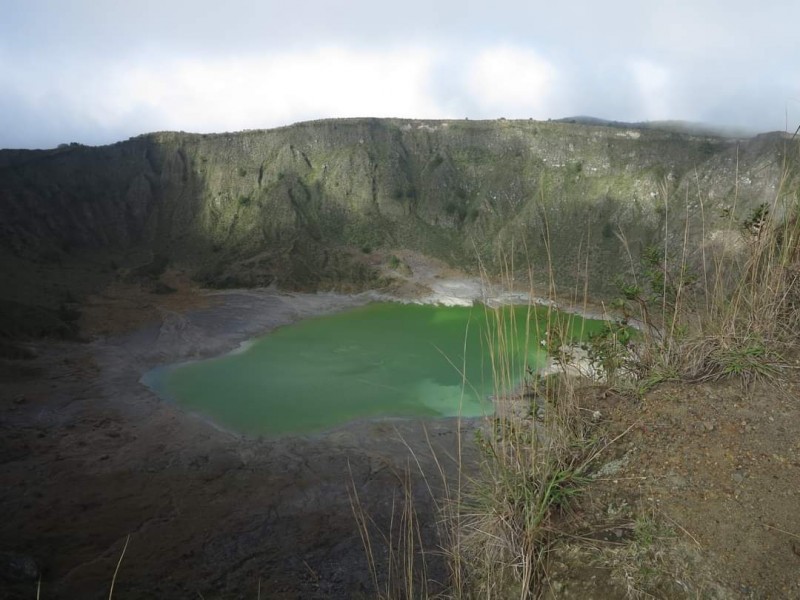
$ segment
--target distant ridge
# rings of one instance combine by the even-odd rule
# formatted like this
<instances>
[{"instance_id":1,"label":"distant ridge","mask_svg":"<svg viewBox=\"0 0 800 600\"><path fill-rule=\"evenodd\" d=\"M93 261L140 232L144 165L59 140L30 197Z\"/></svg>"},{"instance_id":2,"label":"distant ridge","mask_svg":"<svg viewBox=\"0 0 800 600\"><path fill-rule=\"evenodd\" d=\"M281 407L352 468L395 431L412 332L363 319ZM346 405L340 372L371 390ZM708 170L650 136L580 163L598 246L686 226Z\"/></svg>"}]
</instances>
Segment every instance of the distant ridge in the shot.
<instances>
[{"instance_id":1,"label":"distant ridge","mask_svg":"<svg viewBox=\"0 0 800 600\"><path fill-rule=\"evenodd\" d=\"M738 138L752 137L760 132L743 128L716 126L697 122L678 120L649 121L629 122L610 120L590 116L580 115L553 120L556 122L580 124L585 125L624 128L651 129L693 135Z\"/></svg>"},{"instance_id":2,"label":"distant ridge","mask_svg":"<svg viewBox=\"0 0 800 600\"><path fill-rule=\"evenodd\" d=\"M450 120L354 119L307 122L276 129L216 134L152 133L98 148L71 143L52 150L2 150L0 158L0 336L67 335L75 331L76 314L69 306L119 279L155 286L167 268L183 272L205 287L249 288L276 285L285 289L358 291L386 286L384 273L403 252L417 252L460 269L502 273L505 263L547 265L539 271L569 290L580 282L598 299L615 293L614 276L665 235L682 235L687 223L702 224L689 232L698 238L734 219L741 223L761 204L772 201L784 165L785 133L743 139L657 130L656 124L632 125L583 117L586 124L524 120ZM698 190L709 200L702 205L685 203Z\"/></svg>"}]
</instances>

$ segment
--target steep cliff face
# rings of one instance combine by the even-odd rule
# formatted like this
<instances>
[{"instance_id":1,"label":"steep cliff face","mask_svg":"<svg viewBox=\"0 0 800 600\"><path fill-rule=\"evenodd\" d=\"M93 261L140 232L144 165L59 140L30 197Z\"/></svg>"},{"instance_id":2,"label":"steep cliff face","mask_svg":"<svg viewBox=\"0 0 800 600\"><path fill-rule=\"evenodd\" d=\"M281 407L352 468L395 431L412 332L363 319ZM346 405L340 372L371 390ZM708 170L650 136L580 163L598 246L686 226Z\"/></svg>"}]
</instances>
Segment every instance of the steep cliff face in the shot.
<instances>
[{"instance_id":1,"label":"steep cliff face","mask_svg":"<svg viewBox=\"0 0 800 600\"><path fill-rule=\"evenodd\" d=\"M609 278L630 262L628 256L670 232L682 232L688 217L693 236L709 233L725 210L744 216L760 203L772 201L785 165L786 140L778 134L740 140L640 129L529 121L422 121L359 119L310 122L274 130L208 135L157 132L100 148L74 146L48 151L0 151L0 254L9 266L84 263L112 257L131 263L163 257L211 285L262 285L276 282L285 286L311 288L346 282L367 284L372 275L357 257L374 250L413 249L471 269L481 261L492 270L513 258L519 266L524 260L543 276L551 263L558 281L571 284L588 269L590 290L600 295L609 289ZM27 288L35 288L35 278L28 273Z\"/></svg>"}]
</instances>

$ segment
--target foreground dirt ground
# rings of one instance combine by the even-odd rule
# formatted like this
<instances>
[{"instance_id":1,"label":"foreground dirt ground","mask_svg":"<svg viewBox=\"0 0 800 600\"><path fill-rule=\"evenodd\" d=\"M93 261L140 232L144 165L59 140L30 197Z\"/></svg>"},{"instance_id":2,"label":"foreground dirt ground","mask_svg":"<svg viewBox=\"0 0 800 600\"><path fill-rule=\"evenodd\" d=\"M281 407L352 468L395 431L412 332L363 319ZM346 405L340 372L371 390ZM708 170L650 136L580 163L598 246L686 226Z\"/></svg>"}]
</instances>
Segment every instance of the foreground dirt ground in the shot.
<instances>
[{"instance_id":1,"label":"foreground dirt ground","mask_svg":"<svg viewBox=\"0 0 800 600\"><path fill-rule=\"evenodd\" d=\"M596 598L615 597L697 598L800 598L800 381L794 368L786 368L783 380L746 386L734 381L698 384L667 383L637 399L596 388L587 394L586 407L600 413L606 440L616 440L604 450L603 466L589 485L577 517L583 539L555 554L552 597Z\"/></svg>"}]
</instances>

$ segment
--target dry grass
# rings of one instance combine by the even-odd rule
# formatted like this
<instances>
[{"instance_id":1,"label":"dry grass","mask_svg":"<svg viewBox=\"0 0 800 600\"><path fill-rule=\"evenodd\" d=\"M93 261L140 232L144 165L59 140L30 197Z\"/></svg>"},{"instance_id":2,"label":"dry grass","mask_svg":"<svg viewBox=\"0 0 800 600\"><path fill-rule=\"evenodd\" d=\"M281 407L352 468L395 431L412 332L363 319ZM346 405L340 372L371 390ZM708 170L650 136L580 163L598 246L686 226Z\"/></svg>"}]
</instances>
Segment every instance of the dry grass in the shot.
<instances>
[{"instance_id":1,"label":"dry grass","mask_svg":"<svg viewBox=\"0 0 800 600\"><path fill-rule=\"evenodd\" d=\"M587 482L586 470L593 457L595 446L575 396L574 380L563 373L544 378L532 377L522 389L519 384L528 368L529 345L536 339L570 339L570 318L559 319L552 313L547 331L535 331L535 321L528 312L528 329L534 334L519 346L507 333L516 329L513 311L500 310L489 313L493 338L488 345L495 385L496 415L487 423L478 439L483 458L479 476L471 481L459 503L459 527L457 532L464 578L468 581L469 597L508 598L537 598L544 589L549 554L565 529L570 527L570 505Z\"/></svg>"},{"instance_id":2,"label":"dry grass","mask_svg":"<svg viewBox=\"0 0 800 600\"><path fill-rule=\"evenodd\" d=\"M551 347L573 339L579 317L550 310L544 327L530 306L521 324L514 309L486 310L486 355L491 364L496 412L484 420L476 435L480 458L477 465L458 464L455 475L437 461L440 495L435 500L440 517L439 549L423 549L418 520L413 503L412 479L407 472L401 475L402 498L396 499L396 519L381 533L366 513L352 485L351 496L354 515L359 526L375 590L380 598L537 598L545 591L549 554L573 525L571 505L587 484L589 467L598 455L597 440L591 437L591 417L581 410L576 395L577 380L562 371L546 377L533 376L535 366L531 362L542 339ZM426 553L443 553L449 574L437 595L427 584ZM419 467L422 485L432 488ZM463 380L464 394L470 390L469 381ZM527 333L521 337L516 333L521 330Z\"/></svg>"},{"instance_id":3,"label":"dry grass","mask_svg":"<svg viewBox=\"0 0 800 600\"><path fill-rule=\"evenodd\" d=\"M795 347L795 333L800 322L800 213L797 185L791 166L787 163L772 202L755 207L746 218L734 218L735 210L728 211L728 217L713 232L705 220L707 212L702 194L691 200L699 205L703 239L692 241L689 236L690 200L686 199L685 228L683 238L676 240L665 230L663 247L651 248L639 265L631 258L630 274L620 285L622 297L617 305L630 320L639 324L641 336L626 359L631 374L645 387L664 380L707 381L736 376L746 384L758 379L776 379L785 365L784 354ZM665 188L663 201L665 207L671 204Z\"/></svg>"},{"instance_id":4,"label":"dry grass","mask_svg":"<svg viewBox=\"0 0 800 600\"><path fill-rule=\"evenodd\" d=\"M792 164L787 163L771 204L758 207L738 222L731 210L727 223L706 223L707 208L699 191L701 236L690 237L688 196L685 204L686 227L680 239L665 229L663 245L646 255L641 265L632 260L630 277L621 283L622 299L613 305L616 322L587 344L589 358L607 384L639 393L665 380L703 381L735 377L746 383L761 379L776 380L784 369L786 353L795 351L800 312L800 196ZM487 419L477 439L482 458L470 478L461 467L455 482L440 468L445 494L437 500L441 521L440 542L450 568L450 578L437 598L538 598L547 591L548 560L554 548L580 537L572 514L573 500L584 491L601 450L590 420L579 404L581 380L563 370L550 377L527 377L529 345L542 338L556 361L567 363L571 358L562 342L570 337L569 319L552 315L547 331L532 330L529 339L512 338L514 312L487 312L492 337L486 345L494 376L496 415ZM633 544L607 551L606 561L626 583L630 596L643 597L661 580L680 583L681 554L660 525L644 517L637 522ZM425 579L419 525L411 504L410 477L400 517L402 534L388 569L393 584L379 585L377 574L372 577L382 598L427 598L429 590L418 583ZM378 573L371 538L363 537L373 573ZM356 497L354 512L364 533L370 528ZM674 206L665 184L662 192L665 207ZM559 299L550 269L550 299ZM573 291L573 305L582 292L585 306L586 289ZM512 264L507 272L509 290L514 269ZM639 332L631 338L628 325L635 325ZM394 540L384 538L391 550Z\"/></svg>"},{"instance_id":5,"label":"dry grass","mask_svg":"<svg viewBox=\"0 0 800 600\"><path fill-rule=\"evenodd\" d=\"M398 474L401 492L399 496L395 494L392 499L391 518L387 531L383 531L370 517L362 504L351 475L349 490L352 508L366 553L371 580L378 598L412 600L416 598L427 598L431 595L428 589L427 556L414 501L411 470L408 466L402 473ZM378 564L378 558L381 554L386 557L386 564ZM372 540L375 535L379 536L378 545ZM388 550L384 555L381 550Z\"/></svg>"}]
</instances>

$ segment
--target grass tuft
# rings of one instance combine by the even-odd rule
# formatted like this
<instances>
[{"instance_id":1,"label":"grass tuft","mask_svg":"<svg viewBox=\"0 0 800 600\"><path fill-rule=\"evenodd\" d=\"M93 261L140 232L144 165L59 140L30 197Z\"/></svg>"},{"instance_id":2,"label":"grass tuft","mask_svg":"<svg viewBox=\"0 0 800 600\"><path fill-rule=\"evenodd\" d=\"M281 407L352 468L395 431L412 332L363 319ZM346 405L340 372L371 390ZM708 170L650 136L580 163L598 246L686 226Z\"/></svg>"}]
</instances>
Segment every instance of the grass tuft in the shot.
<instances>
[{"instance_id":1,"label":"grass tuft","mask_svg":"<svg viewBox=\"0 0 800 600\"><path fill-rule=\"evenodd\" d=\"M668 228L675 203L666 184L662 187L665 228L660 244L644 250L638 263L631 257L630 272L619 279L620 297L610 304L604 329L584 337L580 347L574 346L572 322L554 313L542 332L529 312L528 325L532 336L520 345L508 334L516 329L514 311L486 311L492 334L486 345L494 382L495 415L487 418L475 438L481 455L477 465L458 463L455 481L440 467L445 497L436 499L441 514L440 544L451 570L440 598L538 598L549 592L549 560L558 547L586 554L575 514L576 500L587 491L598 458L617 438L601 446L597 425L580 404L587 382L641 395L665 381L693 382L735 378L747 385L757 381L780 382L789 354L797 351L796 331L800 325L800 194L792 164L788 161L772 202L759 204L746 218L735 220L735 210L726 211L727 221L706 222L707 211L701 194L691 203L687 194L682 236ZM698 555L696 549L682 547L674 534L653 516L635 519L631 543L590 552L625 583L630 597L648 597L648 590L662 590L670 595L702 593L716 588L709 580L693 586L674 575L686 571ZM425 577L419 525L407 491L402 507L398 557L389 559L389 581L403 583L379 586L368 519L356 513L376 586L382 598L428 597L429 589L402 579ZM542 340L558 370L547 376L534 372L526 359L533 339ZM556 293L551 259L548 266L550 303L564 299ZM514 264L504 272L506 290L514 290ZM689 222L699 214L699 232ZM582 298L584 313L588 302L585 285ZM571 304L580 306L578 289ZM546 221L542 238L549 240ZM529 281L536 281L529 263ZM622 232L617 237L628 248Z\"/></svg>"}]
</instances>

